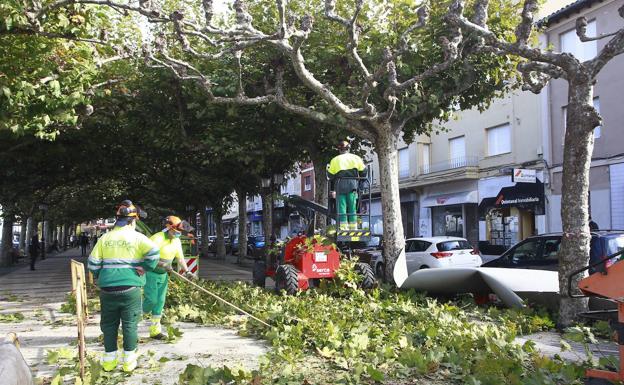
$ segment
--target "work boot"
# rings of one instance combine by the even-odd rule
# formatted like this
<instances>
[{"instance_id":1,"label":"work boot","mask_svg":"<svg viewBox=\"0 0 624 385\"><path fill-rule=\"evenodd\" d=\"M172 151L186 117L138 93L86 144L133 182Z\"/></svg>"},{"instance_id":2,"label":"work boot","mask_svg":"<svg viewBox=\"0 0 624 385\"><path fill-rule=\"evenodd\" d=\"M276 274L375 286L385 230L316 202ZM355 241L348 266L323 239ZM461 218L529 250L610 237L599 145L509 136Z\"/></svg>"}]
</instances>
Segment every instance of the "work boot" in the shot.
<instances>
[{"instance_id":1,"label":"work boot","mask_svg":"<svg viewBox=\"0 0 624 385\"><path fill-rule=\"evenodd\" d=\"M152 317L151 321L151 325L149 329L150 334L150 338L158 339L162 339L164 336L162 332L162 327L160 321L160 317Z\"/></svg>"},{"instance_id":2,"label":"work boot","mask_svg":"<svg viewBox=\"0 0 624 385\"><path fill-rule=\"evenodd\" d=\"M139 354L137 349L133 350L135 351L124 351L123 354L123 363L122 368L124 372L131 372L137 367Z\"/></svg>"},{"instance_id":3,"label":"work boot","mask_svg":"<svg viewBox=\"0 0 624 385\"><path fill-rule=\"evenodd\" d=\"M117 351L112 351L114 352L105 352L103 356L102 355L101 364L102 366L104 371L110 371L114 370L117 366L118 364Z\"/></svg>"},{"instance_id":4,"label":"work boot","mask_svg":"<svg viewBox=\"0 0 624 385\"><path fill-rule=\"evenodd\" d=\"M349 227L348 223L341 223L339 227L340 230L348 230L349 228Z\"/></svg>"},{"instance_id":5,"label":"work boot","mask_svg":"<svg viewBox=\"0 0 624 385\"><path fill-rule=\"evenodd\" d=\"M349 230L357 230L358 228L357 223L349 223Z\"/></svg>"}]
</instances>

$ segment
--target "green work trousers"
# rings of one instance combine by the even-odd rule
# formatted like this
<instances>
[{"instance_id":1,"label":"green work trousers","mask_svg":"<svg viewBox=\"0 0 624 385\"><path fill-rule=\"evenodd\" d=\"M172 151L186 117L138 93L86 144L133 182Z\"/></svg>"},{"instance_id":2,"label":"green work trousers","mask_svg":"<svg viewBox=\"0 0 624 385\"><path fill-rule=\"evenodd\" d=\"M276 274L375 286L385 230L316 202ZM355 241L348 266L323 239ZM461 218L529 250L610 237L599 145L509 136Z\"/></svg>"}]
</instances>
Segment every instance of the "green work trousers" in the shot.
<instances>
[{"instance_id":1,"label":"green work trousers","mask_svg":"<svg viewBox=\"0 0 624 385\"><path fill-rule=\"evenodd\" d=\"M356 207L357 203L357 198L358 196L356 190L348 193L343 193L337 194L339 220L341 224L353 223L353 224L357 223Z\"/></svg>"},{"instance_id":2,"label":"green work trousers","mask_svg":"<svg viewBox=\"0 0 624 385\"><path fill-rule=\"evenodd\" d=\"M100 326L104 336L105 352L113 352L118 350L117 341L119 326L121 321L123 336L123 347L125 351L132 351L137 348L138 340L138 324L142 317L141 306L141 290L139 286L122 292L110 292L100 291L101 311L101 317Z\"/></svg>"},{"instance_id":3,"label":"green work trousers","mask_svg":"<svg viewBox=\"0 0 624 385\"><path fill-rule=\"evenodd\" d=\"M167 293L168 285L168 274L166 273L146 272L146 283L144 287L143 314L152 314L152 316L160 316L163 310Z\"/></svg>"}]
</instances>

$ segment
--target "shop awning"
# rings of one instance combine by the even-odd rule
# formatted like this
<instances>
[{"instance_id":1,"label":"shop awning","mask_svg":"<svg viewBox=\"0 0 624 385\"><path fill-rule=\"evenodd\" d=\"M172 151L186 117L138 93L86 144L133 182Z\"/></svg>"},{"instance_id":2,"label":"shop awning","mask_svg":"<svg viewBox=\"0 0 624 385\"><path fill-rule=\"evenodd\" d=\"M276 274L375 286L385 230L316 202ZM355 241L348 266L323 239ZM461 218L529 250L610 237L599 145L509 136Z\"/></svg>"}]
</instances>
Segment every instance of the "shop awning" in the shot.
<instances>
[{"instance_id":1,"label":"shop awning","mask_svg":"<svg viewBox=\"0 0 624 385\"><path fill-rule=\"evenodd\" d=\"M544 185L539 179L534 183L517 183L513 186L503 187L495 197L487 197L481 200L479 207L479 216L483 218L489 209L494 208L505 208L514 207L524 209L533 209L539 214L543 214L545 201L544 192Z\"/></svg>"},{"instance_id":2,"label":"shop awning","mask_svg":"<svg viewBox=\"0 0 624 385\"><path fill-rule=\"evenodd\" d=\"M478 191L467 191L465 192L460 192L454 193L429 196L423 199L422 207L431 207L452 205L468 203L478 203Z\"/></svg>"}]
</instances>

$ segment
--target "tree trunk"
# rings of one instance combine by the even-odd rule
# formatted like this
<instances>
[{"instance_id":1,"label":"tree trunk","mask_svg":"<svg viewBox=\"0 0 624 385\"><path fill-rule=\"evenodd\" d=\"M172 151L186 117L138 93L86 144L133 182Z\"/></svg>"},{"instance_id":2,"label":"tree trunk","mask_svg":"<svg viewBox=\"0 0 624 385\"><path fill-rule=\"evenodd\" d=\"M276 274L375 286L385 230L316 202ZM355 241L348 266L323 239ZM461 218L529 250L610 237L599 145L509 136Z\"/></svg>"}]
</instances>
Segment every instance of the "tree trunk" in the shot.
<instances>
[{"instance_id":1,"label":"tree trunk","mask_svg":"<svg viewBox=\"0 0 624 385\"><path fill-rule=\"evenodd\" d=\"M209 233L208 217L205 209L201 209L200 214L201 230L200 228L201 237L200 254L207 257L209 254L209 248L210 244L209 239Z\"/></svg>"},{"instance_id":2,"label":"tree trunk","mask_svg":"<svg viewBox=\"0 0 624 385\"><path fill-rule=\"evenodd\" d=\"M33 234L34 228L36 224L33 218L29 216L26 222L27 225L26 230L25 251L25 256L29 256L30 246L30 240Z\"/></svg>"},{"instance_id":3,"label":"tree trunk","mask_svg":"<svg viewBox=\"0 0 624 385\"><path fill-rule=\"evenodd\" d=\"M240 263L247 255L247 207L246 192L241 190L237 190L238 202L238 238L239 246L237 262Z\"/></svg>"},{"instance_id":4,"label":"tree trunk","mask_svg":"<svg viewBox=\"0 0 624 385\"><path fill-rule=\"evenodd\" d=\"M328 182L326 174L326 165L321 163L323 162L319 160L317 161L313 161L314 167L315 189L315 202L328 208ZM325 216L319 213L316 213L315 218L315 228L321 230L321 234L324 234L326 229L327 224L326 222L327 220Z\"/></svg>"},{"instance_id":5,"label":"tree trunk","mask_svg":"<svg viewBox=\"0 0 624 385\"><path fill-rule=\"evenodd\" d=\"M589 260L590 242L588 205L589 187L589 174L594 143L593 130L600 122L597 114L593 106L591 84L589 77L584 77L580 74L581 79L570 79L569 83L567 115L566 120L567 124L564 142L564 149L561 210L561 216L563 231L562 240L558 255L559 261L559 284L560 294L559 327L566 327L572 325L578 318L579 313L587 310L588 299L573 299L568 296L567 280L571 272L587 266ZM572 283L573 292L577 292L578 281L584 277L587 273L576 276Z\"/></svg>"},{"instance_id":6,"label":"tree trunk","mask_svg":"<svg viewBox=\"0 0 624 385\"><path fill-rule=\"evenodd\" d=\"M216 259L226 259L226 252L223 227L222 214L220 210L213 211L216 230L216 237L217 235L216 243L217 241L216 248Z\"/></svg>"},{"instance_id":7,"label":"tree trunk","mask_svg":"<svg viewBox=\"0 0 624 385\"><path fill-rule=\"evenodd\" d=\"M64 250L66 250L68 246L69 238L69 233L68 235L69 229L69 225L65 224L63 226L63 237L61 243Z\"/></svg>"},{"instance_id":8,"label":"tree trunk","mask_svg":"<svg viewBox=\"0 0 624 385\"><path fill-rule=\"evenodd\" d=\"M263 193L261 197L262 201L263 211L263 231L266 245L270 245L270 239L273 232L272 210L273 206L273 196L271 193L267 194Z\"/></svg>"},{"instance_id":9,"label":"tree trunk","mask_svg":"<svg viewBox=\"0 0 624 385\"><path fill-rule=\"evenodd\" d=\"M19 242L19 249L21 250L25 250L25 246L28 242L27 241L27 220L26 218L22 216L21 221L20 219L21 224Z\"/></svg>"},{"instance_id":10,"label":"tree trunk","mask_svg":"<svg viewBox=\"0 0 624 385\"><path fill-rule=\"evenodd\" d=\"M383 239L384 245L383 250L385 261L385 275L388 282L394 282L399 288L407 277L407 267L405 259L405 242L401 214L398 172L398 138L391 133L391 127L385 127L379 130L379 134L375 143L375 149L378 156L380 171L380 180L383 222Z\"/></svg>"},{"instance_id":11,"label":"tree trunk","mask_svg":"<svg viewBox=\"0 0 624 385\"><path fill-rule=\"evenodd\" d=\"M3 217L3 222L2 235L0 249L0 266L3 267L9 266L12 264L10 251L12 247L12 231L14 218L10 214Z\"/></svg>"},{"instance_id":12,"label":"tree trunk","mask_svg":"<svg viewBox=\"0 0 624 385\"><path fill-rule=\"evenodd\" d=\"M50 244L50 222L46 220L46 221L42 223L42 233L44 237L44 239L42 243L42 246L47 253L49 242Z\"/></svg>"}]
</instances>

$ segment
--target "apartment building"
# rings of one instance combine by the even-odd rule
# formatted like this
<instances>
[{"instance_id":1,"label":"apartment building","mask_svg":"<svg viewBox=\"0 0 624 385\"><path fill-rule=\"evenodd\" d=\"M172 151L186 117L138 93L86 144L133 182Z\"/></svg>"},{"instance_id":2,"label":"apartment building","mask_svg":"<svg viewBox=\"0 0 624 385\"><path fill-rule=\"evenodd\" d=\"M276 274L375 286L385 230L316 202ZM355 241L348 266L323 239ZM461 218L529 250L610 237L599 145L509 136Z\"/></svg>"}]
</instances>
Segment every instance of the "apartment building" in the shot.
<instances>
[{"instance_id":1,"label":"apartment building","mask_svg":"<svg viewBox=\"0 0 624 385\"><path fill-rule=\"evenodd\" d=\"M590 175L590 216L601 228L624 229L624 138L624 104L620 98L624 85L624 55L620 55L609 62L598 76L594 89L593 100L603 119L603 125L594 130L594 147ZM549 16L542 39L544 43L552 46L555 50L573 53L576 57L586 60L595 57L609 40L608 38L597 41L580 42L575 32L575 22L578 17L584 16L588 19L587 36L596 36L613 32L624 26L624 19L618 15L618 8L624 4L624 0L611 1L581 0L573 3ZM542 93L542 97L548 101L549 115L544 128L548 134L545 142L546 158L551 165L552 181L549 187L548 226L549 231L561 231L560 215L562 178L563 144L566 123L567 83L562 80L553 80Z\"/></svg>"}]
</instances>

